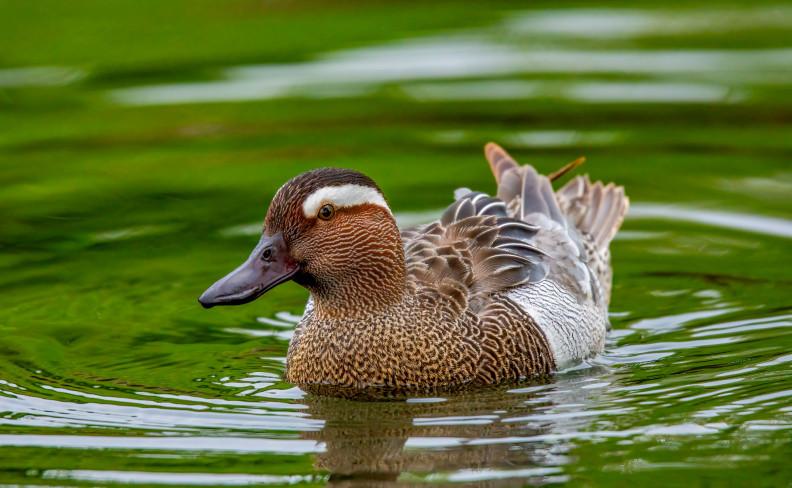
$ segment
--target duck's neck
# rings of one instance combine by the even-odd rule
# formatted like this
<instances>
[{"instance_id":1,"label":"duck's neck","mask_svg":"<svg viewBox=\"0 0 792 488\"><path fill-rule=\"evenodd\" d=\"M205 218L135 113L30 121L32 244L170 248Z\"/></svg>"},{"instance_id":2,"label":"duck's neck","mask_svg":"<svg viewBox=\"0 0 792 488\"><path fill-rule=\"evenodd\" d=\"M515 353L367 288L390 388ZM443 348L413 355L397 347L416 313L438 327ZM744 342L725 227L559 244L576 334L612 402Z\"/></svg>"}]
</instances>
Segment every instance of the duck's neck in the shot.
<instances>
[{"instance_id":1,"label":"duck's neck","mask_svg":"<svg viewBox=\"0 0 792 488\"><path fill-rule=\"evenodd\" d=\"M365 240L356 243L355 249L347 252L345 257L336 261L332 275L317 277L307 277L301 284L311 292L314 303L314 319L325 319L353 318L368 314L382 312L402 302L406 291L406 268L404 252L401 237L395 222L380 223L386 228L375 234L371 241Z\"/></svg>"}]
</instances>

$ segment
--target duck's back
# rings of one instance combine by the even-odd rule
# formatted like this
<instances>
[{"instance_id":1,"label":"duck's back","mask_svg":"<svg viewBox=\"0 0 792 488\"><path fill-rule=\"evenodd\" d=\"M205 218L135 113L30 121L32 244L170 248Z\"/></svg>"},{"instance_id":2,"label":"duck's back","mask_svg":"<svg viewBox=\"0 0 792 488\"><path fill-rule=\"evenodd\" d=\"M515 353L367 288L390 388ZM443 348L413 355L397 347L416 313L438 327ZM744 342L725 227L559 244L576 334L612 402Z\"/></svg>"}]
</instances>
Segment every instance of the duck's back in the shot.
<instances>
[{"instance_id":1,"label":"duck's back","mask_svg":"<svg viewBox=\"0 0 792 488\"><path fill-rule=\"evenodd\" d=\"M498 184L497 199L464 189L457 191L457 200L436 224L403 232L410 273L417 279L439 289L441 293L477 314L489 327L502 328L503 341L510 341L515 334L524 332L516 313L487 316L494 304L512 305L531 318L533 329L540 331L549 347L557 370L563 369L601 351L608 328L607 307L610 298L611 276L609 244L626 214L628 202L621 187L590 183L587 177L577 177L554 194L549 178L538 174L531 166L520 166L500 147L490 143L485 150Z\"/></svg>"}]
</instances>

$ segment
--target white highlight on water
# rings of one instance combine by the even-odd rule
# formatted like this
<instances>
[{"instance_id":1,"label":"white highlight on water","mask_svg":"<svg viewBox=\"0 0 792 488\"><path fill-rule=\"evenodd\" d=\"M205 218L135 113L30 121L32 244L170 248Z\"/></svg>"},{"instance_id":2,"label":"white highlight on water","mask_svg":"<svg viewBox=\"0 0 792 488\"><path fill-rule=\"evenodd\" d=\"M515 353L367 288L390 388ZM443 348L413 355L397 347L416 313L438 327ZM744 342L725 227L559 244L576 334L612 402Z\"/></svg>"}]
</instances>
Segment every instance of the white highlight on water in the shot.
<instances>
[{"instance_id":1,"label":"white highlight on water","mask_svg":"<svg viewBox=\"0 0 792 488\"><path fill-rule=\"evenodd\" d=\"M6 69L0 69L0 87L13 88L36 86L59 86L71 84L81 80L87 76L87 73L83 70L71 67L49 66L36 66L34 67L26 67Z\"/></svg>"},{"instance_id":2,"label":"white highlight on water","mask_svg":"<svg viewBox=\"0 0 792 488\"><path fill-rule=\"evenodd\" d=\"M654 219L693 222L718 227L781 237L792 238L792 221L784 219L751 214L746 214L723 211L686 208L680 205L656 203L638 203L632 204L627 219Z\"/></svg>"},{"instance_id":3,"label":"white highlight on water","mask_svg":"<svg viewBox=\"0 0 792 488\"><path fill-rule=\"evenodd\" d=\"M746 99L750 94L743 86L755 83L788 83L788 71L792 63L792 49L599 49L595 43L587 43L585 49L577 48L580 39L615 38L657 34L672 35L701 31L703 25L722 31L749 26L785 25L792 16L792 9L755 9L690 10L680 19L679 12L624 9L600 10L536 10L512 14L494 28L472 29L321 54L308 62L239 66L226 69L217 81L161 84L112 90L108 94L113 101L126 105L148 105L252 101L292 97L339 98L369 96L391 83L449 80L456 78L481 78L456 84L443 83L437 86L425 84L400 87L406 96L419 100L501 100L555 97L575 102L736 103ZM620 82L568 80L537 81L492 79L528 74L625 75L647 78ZM506 30L518 35L525 34L525 42L508 44L499 37Z\"/></svg>"}]
</instances>

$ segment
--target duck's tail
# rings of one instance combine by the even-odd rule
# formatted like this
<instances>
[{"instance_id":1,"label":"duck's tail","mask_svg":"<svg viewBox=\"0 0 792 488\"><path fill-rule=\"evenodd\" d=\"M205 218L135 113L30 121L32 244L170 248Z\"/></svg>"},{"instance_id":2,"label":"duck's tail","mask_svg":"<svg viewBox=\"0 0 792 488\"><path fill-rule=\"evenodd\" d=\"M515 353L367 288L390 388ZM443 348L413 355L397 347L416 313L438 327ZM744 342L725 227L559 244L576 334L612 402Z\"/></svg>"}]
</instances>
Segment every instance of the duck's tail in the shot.
<instances>
[{"instance_id":1,"label":"duck's tail","mask_svg":"<svg viewBox=\"0 0 792 488\"><path fill-rule=\"evenodd\" d=\"M620 227L629 208L629 199L625 194L624 188L613 183L604 184L600 181L592 183L587 175L576 177L555 193L562 210L572 224L582 233L591 237L595 246L606 249Z\"/></svg>"}]
</instances>

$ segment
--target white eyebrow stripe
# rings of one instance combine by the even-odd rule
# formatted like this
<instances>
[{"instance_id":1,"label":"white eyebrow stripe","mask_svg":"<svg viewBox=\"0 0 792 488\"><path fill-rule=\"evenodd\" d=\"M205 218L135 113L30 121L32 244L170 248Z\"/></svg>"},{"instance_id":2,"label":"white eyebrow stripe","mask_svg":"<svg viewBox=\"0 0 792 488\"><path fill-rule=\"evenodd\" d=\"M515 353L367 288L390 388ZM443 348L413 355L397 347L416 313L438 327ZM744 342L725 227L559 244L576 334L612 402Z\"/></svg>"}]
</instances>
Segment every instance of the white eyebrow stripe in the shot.
<instances>
[{"instance_id":1,"label":"white eyebrow stripe","mask_svg":"<svg viewBox=\"0 0 792 488\"><path fill-rule=\"evenodd\" d=\"M368 203L377 205L386 209L391 212L384 198L376 189L365 186L353 184L346 184L338 186L326 186L315 191L306 198L303 203L303 211L306 218L315 217L320 207L326 203L330 203L336 207L348 207Z\"/></svg>"}]
</instances>

